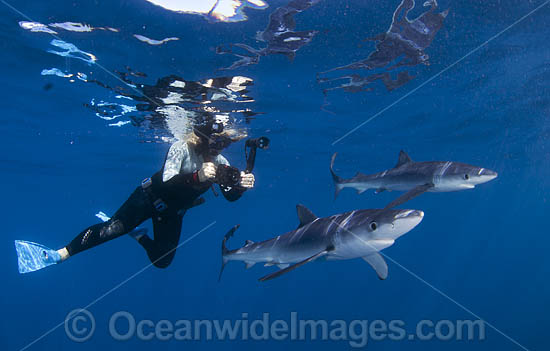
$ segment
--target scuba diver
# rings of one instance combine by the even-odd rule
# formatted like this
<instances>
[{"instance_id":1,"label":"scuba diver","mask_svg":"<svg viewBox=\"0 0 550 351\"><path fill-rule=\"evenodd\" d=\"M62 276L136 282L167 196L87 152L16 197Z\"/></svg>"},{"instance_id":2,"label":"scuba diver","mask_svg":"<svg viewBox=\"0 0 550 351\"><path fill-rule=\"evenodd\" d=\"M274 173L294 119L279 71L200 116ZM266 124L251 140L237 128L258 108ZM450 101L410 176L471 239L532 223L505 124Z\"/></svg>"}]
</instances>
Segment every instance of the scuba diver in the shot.
<instances>
[{"instance_id":1,"label":"scuba diver","mask_svg":"<svg viewBox=\"0 0 550 351\"><path fill-rule=\"evenodd\" d=\"M145 250L152 264L159 268L167 268L173 260L180 237L183 216L187 210L204 202L202 195L217 183L224 197L229 201L237 201L246 190L253 188L255 180L252 170L257 147L267 148L268 138L248 139L245 145L245 151L250 150L247 154L247 170L242 171L230 166L226 158L219 153L230 144L246 137L246 133L226 128L222 122L211 121L202 125L195 126L186 141L178 141L171 145L161 170L143 181L111 218L102 223L93 225L85 229L67 245L56 251L39 244L23 241L15 241L20 273L25 273L37 270L56 263L60 263L79 253L126 234L134 238ZM152 219L154 231L154 238L148 236L145 229L136 228L148 218Z\"/></svg>"}]
</instances>

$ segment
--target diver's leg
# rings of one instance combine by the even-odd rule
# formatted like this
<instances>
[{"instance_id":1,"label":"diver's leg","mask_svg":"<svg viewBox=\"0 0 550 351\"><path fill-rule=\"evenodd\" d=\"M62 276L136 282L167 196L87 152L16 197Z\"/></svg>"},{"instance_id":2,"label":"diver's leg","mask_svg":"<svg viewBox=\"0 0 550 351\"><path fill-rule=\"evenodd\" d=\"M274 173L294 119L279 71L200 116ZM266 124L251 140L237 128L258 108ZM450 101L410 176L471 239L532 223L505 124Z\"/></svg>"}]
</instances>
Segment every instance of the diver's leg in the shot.
<instances>
[{"instance_id":1,"label":"diver's leg","mask_svg":"<svg viewBox=\"0 0 550 351\"><path fill-rule=\"evenodd\" d=\"M139 237L138 242L144 247L151 262L158 268L165 268L169 266L175 256L175 252L179 242L182 224L182 215L174 213L169 213L159 216L153 216L154 241L147 234Z\"/></svg>"},{"instance_id":2,"label":"diver's leg","mask_svg":"<svg viewBox=\"0 0 550 351\"><path fill-rule=\"evenodd\" d=\"M109 221L90 226L83 231L76 237L65 247L57 251L63 260L80 252L84 251L125 234L131 231L152 215L152 207L149 202L141 187L137 187L128 199L113 216Z\"/></svg>"}]
</instances>

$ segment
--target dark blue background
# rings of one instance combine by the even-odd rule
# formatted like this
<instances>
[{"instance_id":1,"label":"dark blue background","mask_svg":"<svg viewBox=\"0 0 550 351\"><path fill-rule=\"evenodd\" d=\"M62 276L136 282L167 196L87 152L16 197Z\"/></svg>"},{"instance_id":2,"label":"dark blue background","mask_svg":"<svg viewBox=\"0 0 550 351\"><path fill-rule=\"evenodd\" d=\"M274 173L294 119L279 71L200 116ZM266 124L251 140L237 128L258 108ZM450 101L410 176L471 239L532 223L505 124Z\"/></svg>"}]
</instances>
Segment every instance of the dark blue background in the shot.
<instances>
[{"instance_id":1,"label":"dark blue background","mask_svg":"<svg viewBox=\"0 0 550 351\"><path fill-rule=\"evenodd\" d=\"M284 56L264 57L259 64L234 71L253 78L254 111L266 112L251 124L251 134L270 136L273 147L258 156L255 188L236 203L228 203L209 194L207 204L192 210L185 216L182 238L187 238L215 220L215 225L180 249L172 266L166 270L148 269L89 309L97 319L96 335L86 343L75 345L60 327L29 349L89 350L108 349L215 349L268 350L315 348L328 350L350 348L346 342L170 342L112 341L107 330L107 321L115 311L128 310L138 319L237 319L246 312L251 320L271 311L273 319L289 319L291 310L306 319L403 319L411 330L420 319L476 319L391 262L387 281L379 281L370 266L361 260L311 263L277 280L259 284L256 279L273 269L258 266L246 271L241 264L228 264L222 283L217 283L222 235L234 224L242 224L231 246L239 245L246 239L263 240L296 227L295 203L303 203L322 216L359 208L375 208L387 204L397 194L344 191L335 202L328 166L331 153L338 151L337 170L346 178L359 170L367 174L394 166L400 149L407 150L414 160L457 160L497 170L499 178L472 191L423 195L406 205L426 212L424 221L384 253L531 350L547 349L549 296L548 265L549 134L550 88L549 6L534 14L336 145L330 145L343 134L425 81L536 7L543 1L441 1L441 9L451 8L444 26L428 50L432 64L415 69L416 79L390 94L381 88L371 93L352 94L337 92L328 95L330 113L320 110L325 98L315 80L316 73L366 57L373 46L361 40L386 30L398 1L323 1L297 17L298 29L316 29L321 32L289 62ZM0 3L0 72L2 79L1 152L3 227L0 251L3 288L1 293L0 344L3 350L18 350L61 322L70 310L84 306L149 263L144 252L132 239L123 237L72 259L68 263L28 275L18 275L13 241L20 238L59 248L84 228L96 220L94 215L99 209L112 214L141 180L159 169L168 145L143 143L134 127L111 128L82 105L93 99L111 99L115 95L97 86L39 74L42 69L56 67L105 81L112 79L96 66L46 53L52 36L22 30L17 22L25 19ZM268 13L285 2L276 1L265 11L248 10L249 21L236 23L210 23L198 16L175 14L141 1L51 1L12 1L12 5L36 21L44 23L71 21L120 28L120 32L75 33L59 30L60 38L98 56L98 63L112 71L128 66L148 74L148 84L171 73L193 80L222 75L215 69L228 66L233 58L214 54L215 45L234 42L256 44L252 36L266 25ZM479 349L519 350L518 346L488 327L486 341L370 342L368 349ZM156 47L135 40L134 33L157 39L174 36L181 40ZM226 154L232 162L243 167L242 145L233 146ZM54 85L49 91L42 88L47 82Z\"/></svg>"}]
</instances>

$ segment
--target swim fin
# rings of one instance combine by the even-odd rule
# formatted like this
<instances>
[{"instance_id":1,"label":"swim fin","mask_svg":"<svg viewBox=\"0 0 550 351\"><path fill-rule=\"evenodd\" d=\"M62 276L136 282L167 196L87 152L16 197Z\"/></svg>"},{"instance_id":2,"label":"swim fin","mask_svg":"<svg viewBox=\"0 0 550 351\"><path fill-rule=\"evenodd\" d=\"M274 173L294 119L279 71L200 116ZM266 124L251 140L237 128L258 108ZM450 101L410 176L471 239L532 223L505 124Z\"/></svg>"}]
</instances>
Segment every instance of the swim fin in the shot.
<instances>
[{"instance_id":1,"label":"swim fin","mask_svg":"<svg viewBox=\"0 0 550 351\"><path fill-rule=\"evenodd\" d=\"M58 252L40 244L21 240L16 240L15 245L18 258L18 264L19 274L27 273L39 270L51 265L62 262L61 257ZM141 236L147 233L147 228L137 228L130 232L129 234L135 237ZM109 218L104 212L99 212L96 216L105 222L109 220Z\"/></svg>"},{"instance_id":2,"label":"swim fin","mask_svg":"<svg viewBox=\"0 0 550 351\"><path fill-rule=\"evenodd\" d=\"M61 262L61 257L57 251L36 243L25 241L15 240L15 245L18 258L18 268L20 274L36 271L51 265L56 264Z\"/></svg>"}]
</instances>

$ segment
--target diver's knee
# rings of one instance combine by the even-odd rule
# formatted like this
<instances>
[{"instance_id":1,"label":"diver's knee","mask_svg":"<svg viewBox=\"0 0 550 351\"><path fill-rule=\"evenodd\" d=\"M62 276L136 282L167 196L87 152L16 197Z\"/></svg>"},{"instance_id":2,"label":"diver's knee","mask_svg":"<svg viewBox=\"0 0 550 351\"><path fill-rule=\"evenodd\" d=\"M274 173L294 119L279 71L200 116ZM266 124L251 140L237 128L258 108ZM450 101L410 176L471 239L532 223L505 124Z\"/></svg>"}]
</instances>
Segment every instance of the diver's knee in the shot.
<instances>
[{"instance_id":1,"label":"diver's knee","mask_svg":"<svg viewBox=\"0 0 550 351\"><path fill-rule=\"evenodd\" d=\"M107 238L115 236L119 236L125 232L125 229L123 223L119 220L117 219L115 220L112 219L107 222L104 225L101 229L99 234L101 238Z\"/></svg>"},{"instance_id":2,"label":"diver's knee","mask_svg":"<svg viewBox=\"0 0 550 351\"><path fill-rule=\"evenodd\" d=\"M153 261L153 265L157 268L162 269L166 269L171 264L171 260L167 262L163 260L158 261L154 262Z\"/></svg>"},{"instance_id":3,"label":"diver's knee","mask_svg":"<svg viewBox=\"0 0 550 351\"><path fill-rule=\"evenodd\" d=\"M156 260L152 262L155 267L160 269L164 269L168 267L172 263L174 256L174 254L169 254Z\"/></svg>"}]
</instances>

